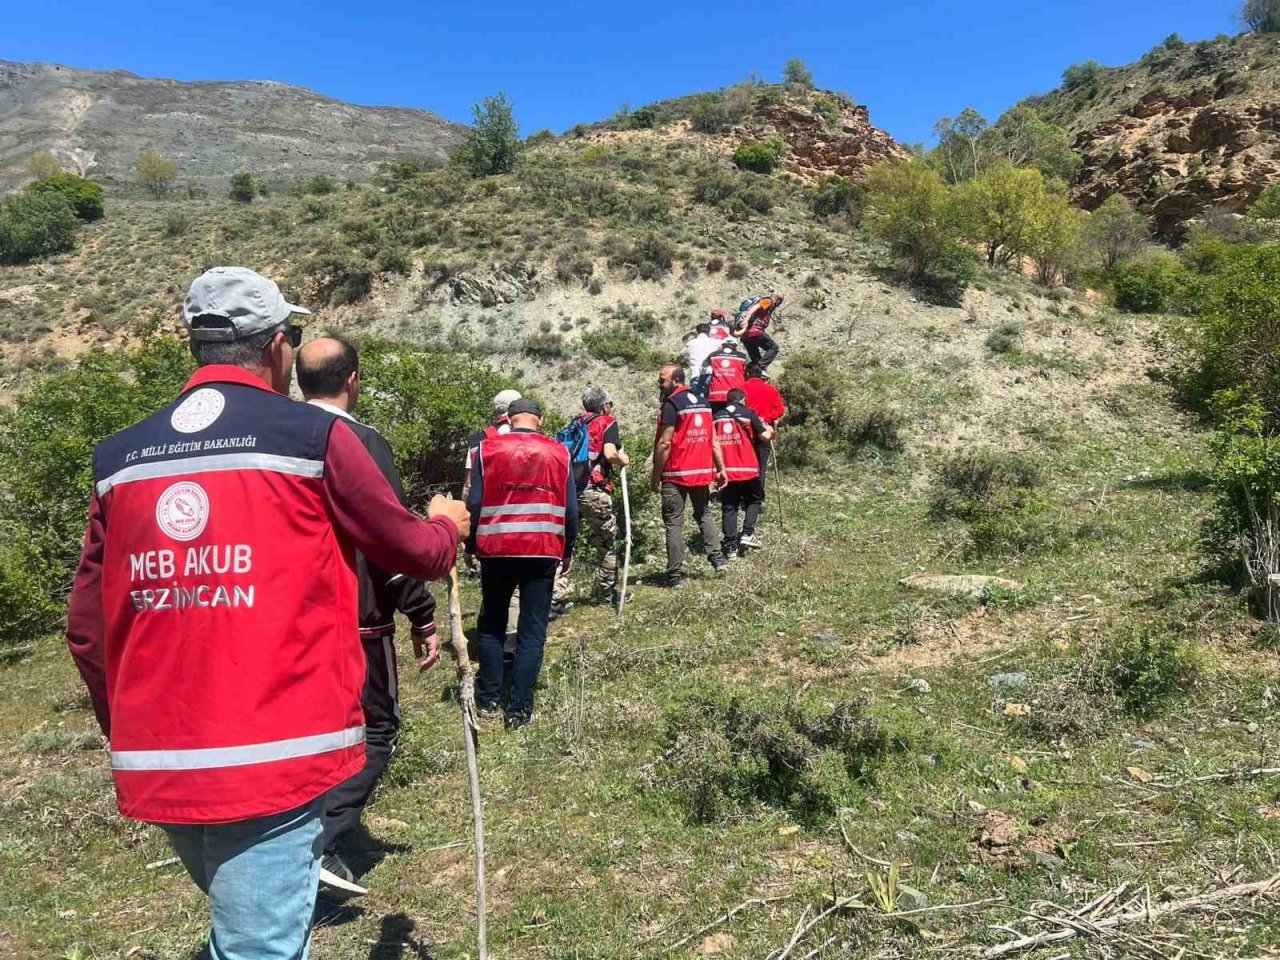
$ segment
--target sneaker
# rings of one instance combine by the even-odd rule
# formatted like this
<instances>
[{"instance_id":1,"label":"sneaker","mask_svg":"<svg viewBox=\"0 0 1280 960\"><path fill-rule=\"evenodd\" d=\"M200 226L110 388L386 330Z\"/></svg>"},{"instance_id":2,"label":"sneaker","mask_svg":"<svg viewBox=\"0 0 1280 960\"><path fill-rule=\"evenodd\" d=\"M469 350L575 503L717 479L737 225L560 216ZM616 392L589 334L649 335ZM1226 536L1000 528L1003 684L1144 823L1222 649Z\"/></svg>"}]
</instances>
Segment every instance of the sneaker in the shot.
<instances>
[{"instance_id":1,"label":"sneaker","mask_svg":"<svg viewBox=\"0 0 1280 960\"><path fill-rule=\"evenodd\" d=\"M710 560L710 563L714 574L719 575L723 574L728 570L729 564L728 560L723 557L718 556Z\"/></svg>"},{"instance_id":2,"label":"sneaker","mask_svg":"<svg viewBox=\"0 0 1280 960\"><path fill-rule=\"evenodd\" d=\"M569 601L552 602L549 617L549 621L553 621L567 614L573 607L573 603Z\"/></svg>"},{"instance_id":3,"label":"sneaker","mask_svg":"<svg viewBox=\"0 0 1280 960\"><path fill-rule=\"evenodd\" d=\"M530 724L537 715L533 713L515 713L507 715L505 723L507 730L512 731L518 730Z\"/></svg>"},{"instance_id":4,"label":"sneaker","mask_svg":"<svg viewBox=\"0 0 1280 960\"><path fill-rule=\"evenodd\" d=\"M329 888L344 894L357 896L367 894L368 889L356 883L354 873L337 853L325 854L321 862L320 883Z\"/></svg>"},{"instance_id":5,"label":"sneaker","mask_svg":"<svg viewBox=\"0 0 1280 960\"><path fill-rule=\"evenodd\" d=\"M477 703L477 713L482 720L496 717L501 713L498 703L487 705Z\"/></svg>"},{"instance_id":6,"label":"sneaker","mask_svg":"<svg viewBox=\"0 0 1280 960\"><path fill-rule=\"evenodd\" d=\"M742 536L740 540L740 547L751 549L762 549L765 543L753 534Z\"/></svg>"}]
</instances>

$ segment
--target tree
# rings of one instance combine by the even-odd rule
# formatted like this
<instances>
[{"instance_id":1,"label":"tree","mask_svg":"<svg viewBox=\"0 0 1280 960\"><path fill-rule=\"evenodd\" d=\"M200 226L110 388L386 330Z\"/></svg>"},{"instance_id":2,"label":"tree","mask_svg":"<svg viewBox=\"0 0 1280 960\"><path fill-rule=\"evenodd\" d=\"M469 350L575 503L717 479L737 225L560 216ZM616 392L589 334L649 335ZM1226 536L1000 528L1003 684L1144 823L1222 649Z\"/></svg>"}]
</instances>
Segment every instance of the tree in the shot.
<instances>
[{"instance_id":1,"label":"tree","mask_svg":"<svg viewBox=\"0 0 1280 960\"><path fill-rule=\"evenodd\" d=\"M513 172L522 157L524 145L520 138L518 124L514 118L512 105L503 92L487 98L474 105L474 124L463 143L455 150L454 159L475 178Z\"/></svg>"},{"instance_id":2,"label":"tree","mask_svg":"<svg viewBox=\"0 0 1280 960\"><path fill-rule=\"evenodd\" d=\"M1086 219L1083 229L1083 237L1086 248L1099 258L1105 271L1111 272L1118 263L1138 253L1151 238L1145 218L1135 210L1131 202L1121 194L1117 193L1112 195Z\"/></svg>"},{"instance_id":3,"label":"tree","mask_svg":"<svg viewBox=\"0 0 1280 960\"><path fill-rule=\"evenodd\" d=\"M1063 86L1068 90L1094 86L1100 78L1104 69L1098 61L1090 60L1082 63L1071 65L1064 71L1062 76Z\"/></svg>"},{"instance_id":4,"label":"tree","mask_svg":"<svg viewBox=\"0 0 1280 960\"><path fill-rule=\"evenodd\" d=\"M982 168L981 140L989 125L987 120L972 108L966 108L954 119L945 116L934 125L934 134L939 139L935 154L947 180L952 184L964 182L978 176Z\"/></svg>"},{"instance_id":5,"label":"tree","mask_svg":"<svg viewBox=\"0 0 1280 960\"><path fill-rule=\"evenodd\" d=\"M80 220L88 222L102 219L104 212L103 191L100 185L90 180L68 173L61 173L29 183L24 189L26 193L61 196L70 205L76 217Z\"/></svg>"},{"instance_id":6,"label":"tree","mask_svg":"<svg viewBox=\"0 0 1280 960\"><path fill-rule=\"evenodd\" d=\"M1252 32L1261 34L1266 33L1280 32L1280 0L1245 0L1240 12L1240 18Z\"/></svg>"},{"instance_id":7,"label":"tree","mask_svg":"<svg viewBox=\"0 0 1280 960\"><path fill-rule=\"evenodd\" d=\"M752 142L738 147L734 152L732 158L734 164L742 170L765 174L771 173L778 163L779 157L773 146L767 143L759 142Z\"/></svg>"},{"instance_id":8,"label":"tree","mask_svg":"<svg viewBox=\"0 0 1280 960\"><path fill-rule=\"evenodd\" d=\"M793 57L787 61L783 68L783 79L785 83L811 89L815 85L813 76L802 60Z\"/></svg>"},{"instance_id":9,"label":"tree","mask_svg":"<svg viewBox=\"0 0 1280 960\"><path fill-rule=\"evenodd\" d=\"M1053 286L1063 278L1072 265L1081 234L1081 213L1068 202L1064 185L1051 181L1047 189L1034 206L1026 234L1021 244L1022 250L1034 260L1039 281L1047 286Z\"/></svg>"},{"instance_id":10,"label":"tree","mask_svg":"<svg viewBox=\"0 0 1280 960\"><path fill-rule=\"evenodd\" d=\"M41 258L68 250L73 246L77 219L71 204L62 196L55 193L23 193L0 198L0 263L17 263Z\"/></svg>"},{"instance_id":11,"label":"tree","mask_svg":"<svg viewBox=\"0 0 1280 960\"><path fill-rule=\"evenodd\" d=\"M935 170L921 162L881 163L869 170L866 183L867 209L872 233L883 242L898 261L900 275L907 283L924 279L941 259L946 249L959 236L959 221L956 208L946 184Z\"/></svg>"},{"instance_id":12,"label":"tree","mask_svg":"<svg viewBox=\"0 0 1280 960\"><path fill-rule=\"evenodd\" d=\"M1268 185L1248 209L1246 214L1249 218L1257 220L1280 220L1280 183L1273 183Z\"/></svg>"},{"instance_id":13,"label":"tree","mask_svg":"<svg viewBox=\"0 0 1280 960\"><path fill-rule=\"evenodd\" d=\"M251 174L245 171L241 171L231 176L229 193L230 199L239 202L252 202L257 192L257 187Z\"/></svg>"},{"instance_id":14,"label":"tree","mask_svg":"<svg viewBox=\"0 0 1280 960\"><path fill-rule=\"evenodd\" d=\"M1068 183L1074 182L1082 165L1082 158L1072 150L1070 136L1064 128L1045 121L1026 105L1017 105L1005 113L982 137L981 149L986 162L1003 159L1017 167L1034 167L1048 178L1056 178Z\"/></svg>"},{"instance_id":15,"label":"tree","mask_svg":"<svg viewBox=\"0 0 1280 960\"><path fill-rule=\"evenodd\" d=\"M988 265L993 266L1023 251L1037 205L1043 201L1046 187L1042 175L1035 169L1017 169L1005 163L990 169L980 177L957 188L957 198L966 234L970 239L983 244Z\"/></svg>"},{"instance_id":16,"label":"tree","mask_svg":"<svg viewBox=\"0 0 1280 960\"><path fill-rule=\"evenodd\" d=\"M26 165L28 173L38 180L56 176L64 171L60 163L50 151L44 151L33 155L28 160Z\"/></svg>"},{"instance_id":17,"label":"tree","mask_svg":"<svg viewBox=\"0 0 1280 960\"><path fill-rule=\"evenodd\" d=\"M162 199L178 176L178 165L171 159L152 153L144 153L139 155L135 162L135 170L140 183L149 190L156 199Z\"/></svg>"}]
</instances>

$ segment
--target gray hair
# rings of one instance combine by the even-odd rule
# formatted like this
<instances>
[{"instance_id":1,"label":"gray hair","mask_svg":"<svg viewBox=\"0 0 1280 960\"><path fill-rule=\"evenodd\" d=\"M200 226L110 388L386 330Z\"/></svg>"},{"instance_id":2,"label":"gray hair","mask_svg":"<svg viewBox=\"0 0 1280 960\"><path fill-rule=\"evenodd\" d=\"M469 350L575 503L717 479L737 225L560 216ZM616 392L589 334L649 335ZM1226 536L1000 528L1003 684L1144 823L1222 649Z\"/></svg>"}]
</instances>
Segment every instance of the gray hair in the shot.
<instances>
[{"instance_id":1,"label":"gray hair","mask_svg":"<svg viewBox=\"0 0 1280 960\"><path fill-rule=\"evenodd\" d=\"M217 364L249 368L261 364L263 353L277 334L285 328L282 323L269 330L260 332L244 338L228 341L190 340L190 350L199 367Z\"/></svg>"},{"instance_id":2,"label":"gray hair","mask_svg":"<svg viewBox=\"0 0 1280 960\"><path fill-rule=\"evenodd\" d=\"M612 402L612 398L603 386L592 385L582 394L582 404L585 411L593 413L600 413L605 405Z\"/></svg>"}]
</instances>

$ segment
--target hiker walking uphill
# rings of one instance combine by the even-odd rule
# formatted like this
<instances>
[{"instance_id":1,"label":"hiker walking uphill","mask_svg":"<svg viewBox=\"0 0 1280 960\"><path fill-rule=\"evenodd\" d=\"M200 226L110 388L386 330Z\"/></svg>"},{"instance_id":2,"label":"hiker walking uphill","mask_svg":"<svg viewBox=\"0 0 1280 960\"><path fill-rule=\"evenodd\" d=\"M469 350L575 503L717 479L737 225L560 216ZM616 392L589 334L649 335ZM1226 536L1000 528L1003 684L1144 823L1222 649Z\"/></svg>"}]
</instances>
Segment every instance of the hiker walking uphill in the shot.
<instances>
[{"instance_id":1,"label":"hiker walking uphill","mask_svg":"<svg viewBox=\"0 0 1280 960\"><path fill-rule=\"evenodd\" d=\"M102 442L94 452L89 522L68 611L67 640L109 744L120 813L162 825L189 875L209 897L212 926L208 952L221 960L306 956L323 852L324 793L363 769L365 733L361 707L365 655L356 635L357 593L354 553L359 550L384 569L430 580L447 573L471 521L463 505L437 496L423 521L406 510L346 421L286 396L302 328L289 324L292 313L307 312L286 302L274 283L244 268L220 267L196 279L183 309L198 369L174 403Z\"/></svg>"},{"instance_id":2,"label":"hiker walking uphill","mask_svg":"<svg viewBox=\"0 0 1280 960\"><path fill-rule=\"evenodd\" d=\"M387 573L362 554L357 554L359 633L365 656L365 681L362 703L365 719L365 767L329 792L325 819L325 852L320 882L347 893L364 893L339 849L360 823L361 813L394 752L400 726L394 614L397 610L410 621L412 640L420 669L431 669L439 659L439 640L435 623L435 601L421 580ZM306 401L344 420L371 456L401 503L408 506L391 448L377 430L353 418L361 387L358 353L353 345L335 336L313 340L298 352L296 367L298 384Z\"/></svg>"},{"instance_id":3,"label":"hiker walking uphill","mask_svg":"<svg viewBox=\"0 0 1280 960\"><path fill-rule=\"evenodd\" d=\"M779 348L767 332L774 313L784 300L782 295L771 293L765 296L756 296L743 301L735 318L733 326L735 335L741 338L751 362L758 365L762 371L767 370L778 354Z\"/></svg>"},{"instance_id":4,"label":"hiker walking uphill","mask_svg":"<svg viewBox=\"0 0 1280 960\"><path fill-rule=\"evenodd\" d=\"M727 314L723 309L714 309L710 315L710 326L709 335L713 338L720 341L724 341L732 336L732 331Z\"/></svg>"},{"instance_id":5,"label":"hiker walking uphill","mask_svg":"<svg viewBox=\"0 0 1280 960\"><path fill-rule=\"evenodd\" d=\"M747 367L747 380L743 387L745 402L776 435L779 423L788 412L781 394L770 382L766 373L753 363ZM769 470L773 455L773 437L766 441L756 438L756 453L759 464L758 484L752 491L753 502L748 504L747 521L741 540L743 546L751 548L762 548L763 544L756 534L757 523L765 505Z\"/></svg>"},{"instance_id":6,"label":"hiker walking uphill","mask_svg":"<svg viewBox=\"0 0 1280 960\"><path fill-rule=\"evenodd\" d=\"M710 383L709 377L705 375L705 365L707 357L720 348L722 341L712 336L710 323L699 323L695 329L695 335L685 343L681 355L685 368L685 383L689 384L692 390L702 398L706 399Z\"/></svg>"},{"instance_id":7,"label":"hiker walking uphill","mask_svg":"<svg viewBox=\"0 0 1280 960\"><path fill-rule=\"evenodd\" d=\"M758 443L768 444L774 433L744 401L745 395L741 387L729 391L727 404L715 413L714 424L728 482L720 492L723 532L722 548L727 559L745 555L745 547L758 545L746 542L747 537L754 541L754 531L764 497L761 465L757 453ZM738 521L740 512L745 512L744 540L739 539Z\"/></svg>"},{"instance_id":8,"label":"hiker walking uphill","mask_svg":"<svg viewBox=\"0 0 1280 960\"><path fill-rule=\"evenodd\" d=\"M720 553L719 531L708 509L711 483L722 485L726 482L722 457L712 429L712 413L705 401L685 385L683 368L669 364L660 371L658 384L661 402L653 458L652 489L661 492L661 507L665 530L667 561L665 585L676 588L683 584L685 551L684 518L686 502L692 503L694 519L699 524L708 560L716 574L723 572L727 565Z\"/></svg>"},{"instance_id":9,"label":"hiker walking uphill","mask_svg":"<svg viewBox=\"0 0 1280 960\"><path fill-rule=\"evenodd\" d=\"M533 717L533 691L540 673L557 568L570 573L578 523L577 494L566 446L541 434L542 408L535 401L520 398L509 405L510 432L482 440L474 465L468 503L473 527L466 551L480 557L482 602L479 617L479 672L476 683L476 703L483 716L497 713L503 682L503 638L507 624L508 606L515 590L520 589L519 616L506 719L509 729L525 726Z\"/></svg>"},{"instance_id":10,"label":"hiker walking uphill","mask_svg":"<svg viewBox=\"0 0 1280 960\"><path fill-rule=\"evenodd\" d=\"M721 347L707 357L704 368L708 384L707 397L714 412L727 403L729 393L744 386L746 382L746 370L749 359L739 350L736 339L727 339Z\"/></svg>"},{"instance_id":11,"label":"hiker walking uphill","mask_svg":"<svg viewBox=\"0 0 1280 960\"><path fill-rule=\"evenodd\" d=\"M613 416L614 400L602 386L590 386L581 397L584 411L556 436L568 449L577 492L580 530L590 536L600 556L593 596L593 602L612 605L617 603L617 562L616 547L617 525L613 510L612 468L626 468L630 461L622 449L618 423ZM569 592L571 583L567 574L557 578L555 602L562 602Z\"/></svg>"},{"instance_id":12,"label":"hiker walking uphill","mask_svg":"<svg viewBox=\"0 0 1280 960\"><path fill-rule=\"evenodd\" d=\"M469 437L463 484L462 499L466 501L471 480L473 464L481 443L484 439L509 432L510 426L508 411L511 403L521 398L520 392L513 389L506 389L496 393L492 400L493 414L490 424L483 429L475 432Z\"/></svg>"}]
</instances>

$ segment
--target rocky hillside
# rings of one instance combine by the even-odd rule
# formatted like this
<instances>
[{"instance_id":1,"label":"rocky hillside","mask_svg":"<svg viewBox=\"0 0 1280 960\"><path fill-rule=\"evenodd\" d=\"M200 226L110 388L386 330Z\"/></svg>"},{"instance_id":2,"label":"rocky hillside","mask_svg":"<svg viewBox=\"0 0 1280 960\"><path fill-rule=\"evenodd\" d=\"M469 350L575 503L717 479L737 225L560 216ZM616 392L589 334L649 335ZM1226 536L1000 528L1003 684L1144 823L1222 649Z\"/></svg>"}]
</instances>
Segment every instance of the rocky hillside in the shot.
<instances>
[{"instance_id":1,"label":"rocky hillside","mask_svg":"<svg viewBox=\"0 0 1280 960\"><path fill-rule=\"evenodd\" d=\"M1094 208L1113 192L1121 192L1148 210L1161 234L1177 236L1189 221L1215 207L1240 212L1280 173L1280 145L1275 136L1280 127L1280 37L1247 35L1155 49L1133 65L1082 75L1078 82L1029 101L1045 118L1065 126L1075 138L1074 147L1085 159L1075 190L1083 207Z\"/></svg>"},{"instance_id":2,"label":"rocky hillside","mask_svg":"<svg viewBox=\"0 0 1280 960\"><path fill-rule=\"evenodd\" d=\"M0 189L23 180L27 159L36 152L51 151L67 167L108 183L130 180L137 154L150 151L175 159L186 182L223 181L240 169L266 180L297 179L321 172L338 178L367 179L379 162L409 156L441 158L458 142L466 128L419 109L353 106L300 88L272 82L183 82L143 78L124 71L96 72L49 64L0 62Z\"/></svg>"}]
</instances>

